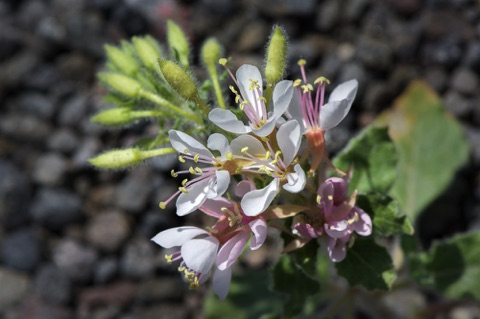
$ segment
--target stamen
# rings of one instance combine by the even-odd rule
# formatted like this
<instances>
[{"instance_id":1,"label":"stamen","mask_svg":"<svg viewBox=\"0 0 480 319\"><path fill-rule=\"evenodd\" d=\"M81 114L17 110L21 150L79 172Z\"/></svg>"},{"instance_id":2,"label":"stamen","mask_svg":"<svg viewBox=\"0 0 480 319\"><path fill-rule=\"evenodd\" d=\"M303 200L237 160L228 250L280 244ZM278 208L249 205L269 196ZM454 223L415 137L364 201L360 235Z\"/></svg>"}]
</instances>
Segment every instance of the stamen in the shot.
<instances>
[{"instance_id":1,"label":"stamen","mask_svg":"<svg viewBox=\"0 0 480 319\"><path fill-rule=\"evenodd\" d=\"M182 186L185 187L185 185L188 181L188 179L184 179L181 183Z\"/></svg>"},{"instance_id":2,"label":"stamen","mask_svg":"<svg viewBox=\"0 0 480 319\"><path fill-rule=\"evenodd\" d=\"M192 175L195 174L195 169L194 171L193 167L189 167L189 171Z\"/></svg>"},{"instance_id":3,"label":"stamen","mask_svg":"<svg viewBox=\"0 0 480 319\"><path fill-rule=\"evenodd\" d=\"M201 175L202 173L203 175L203 170L201 168L197 167L196 166L195 171L196 173Z\"/></svg>"},{"instance_id":4,"label":"stamen","mask_svg":"<svg viewBox=\"0 0 480 319\"><path fill-rule=\"evenodd\" d=\"M171 176L175 178L179 176L178 175L177 172L176 174L173 168L171 171Z\"/></svg>"},{"instance_id":5,"label":"stamen","mask_svg":"<svg viewBox=\"0 0 480 319\"><path fill-rule=\"evenodd\" d=\"M166 203L162 201L159 203L159 207L162 209L165 209L166 207Z\"/></svg>"},{"instance_id":6,"label":"stamen","mask_svg":"<svg viewBox=\"0 0 480 319\"><path fill-rule=\"evenodd\" d=\"M317 204L320 204L321 202L321 195L317 195L316 200Z\"/></svg>"},{"instance_id":7,"label":"stamen","mask_svg":"<svg viewBox=\"0 0 480 319\"><path fill-rule=\"evenodd\" d=\"M301 79L298 79L293 82L293 87L299 87L301 85L302 81Z\"/></svg>"},{"instance_id":8,"label":"stamen","mask_svg":"<svg viewBox=\"0 0 480 319\"><path fill-rule=\"evenodd\" d=\"M179 154L178 159L181 163L185 163L186 162L184 158L180 155Z\"/></svg>"},{"instance_id":9,"label":"stamen","mask_svg":"<svg viewBox=\"0 0 480 319\"><path fill-rule=\"evenodd\" d=\"M188 194L188 190L184 187L180 187L178 188L182 193L187 194Z\"/></svg>"},{"instance_id":10,"label":"stamen","mask_svg":"<svg viewBox=\"0 0 480 319\"><path fill-rule=\"evenodd\" d=\"M314 84L320 83L320 85L321 85L325 84L323 83L330 84L330 80L323 76L319 77L314 81Z\"/></svg>"},{"instance_id":11,"label":"stamen","mask_svg":"<svg viewBox=\"0 0 480 319\"><path fill-rule=\"evenodd\" d=\"M241 149L242 154L243 153L247 152L249 148L247 147L245 147Z\"/></svg>"},{"instance_id":12,"label":"stamen","mask_svg":"<svg viewBox=\"0 0 480 319\"><path fill-rule=\"evenodd\" d=\"M225 65L229 62L228 61L226 58L220 58L219 60L219 64L223 65L221 66L227 66Z\"/></svg>"},{"instance_id":13,"label":"stamen","mask_svg":"<svg viewBox=\"0 0 480 319\"><path fill-rule=\"evenodd\" d=\"M306 60L304 59L299 59L297 63L299 66L305 66L306 64Z\"/></svg>"},{"instance_id":14,"label":"stamen","mask_svg":"<svg viewBox=\"0 0 480 319\"><path fill-rule=\"evenodd\" d=\"M331 200L329 201L333 200L333 196L332 195L329 195L327 196L328 200Z\"/></svg>"},{"instance_id":15,"label":"stamen","mask_svg":"<svg viewBox=\"0 0 480 319\"><path fill-rule=\"evenodd\" d=\"M194 162L197 163L198 163L199 157L200 159L200 154L196 154L194 157Z\"/></svg>"}]
</instances>

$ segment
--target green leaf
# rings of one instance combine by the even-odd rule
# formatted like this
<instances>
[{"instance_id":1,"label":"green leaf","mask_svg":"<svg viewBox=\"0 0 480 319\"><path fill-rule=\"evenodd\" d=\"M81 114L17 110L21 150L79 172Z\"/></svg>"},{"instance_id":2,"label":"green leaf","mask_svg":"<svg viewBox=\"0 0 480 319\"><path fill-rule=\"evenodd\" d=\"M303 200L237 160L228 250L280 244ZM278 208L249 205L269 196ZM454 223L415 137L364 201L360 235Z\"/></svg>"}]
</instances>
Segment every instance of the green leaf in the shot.
<instances>
[{"instance_id":1,"label":"green leaf","mask_svg":"<svg viewBox=\"0 0 480 319\"><path fill-rule=\"evenodd\" d=\"M303 271L299 271L291 257L288 255L283 255L279 261L273 269L273 290L284 294L286 298L286 301L283 305L284 316L289 317L301 313L308 297L318 292L320 287L319 283L306 276Z\"/></svg>"},{"instance_id":2,"label":"green leaf","mask_svg":"<svg viewBox=\"0 0 480 319\"><path fill-rule=\"evenodd\" d=\"M406 234L411 235L414 233L414 229L407 216L401 213L399 205L397 201L389 196L377 193L371 193L367 195L358 195L356 205L363 209L368 214L371 216L373 223L373 234L380 236L389 236L401 234Z\"/></svg>"},{"instance_id":3,"label":"green leaf","mask_svg":"<svg viewBox=\"0 0 480 319\"><path fill-rule=\"evenodd\" d=\"M394 145L390 139L386 128L382 128L368 127L358 136L351 140L347 146L333 161L334 165L345 171L353 166L353 174L350 183L350 190L357 190L362 193L366 193L374 191L383 192L388 192L395 180L396 174L397 154Z\"/></svg>"},{"instance_id":4,"label":"green leaf","mask_svg":"<svg viewBox=\"0 0 480 319\"><path fill-rule=\"evenodd\" d=\"M423 82L415 81L408 87L406 91L395 103L392 109L381 116L378 122L382 125L388 124L390 128L389 132L397 147L399 153L398 174L392 193L397 197L403 208L411 218L415 219L422 210L446 188L452 179L456 170L468 161L468 147L461 126L453 117L446 113L439 97Z\"/></svg>"},{"instance_id":5,"label":"green leaf","mask_svg":"<svg viewBox=\"0 0 480 319\"><path fill-rule=\"evenodd\" d=\"M389 290L397 277L393 268L391 257L385 248L375 243L372 237L364 238L357 237L352 248L348 249L346 258L341 262L336 264L337 273L346 278L350 285L361 285L370 290L376 289L385 290Z\"/></svg>"},{"instance_id":6,"label":"green leaf","mask_svg":"<svg viewBox=\"0 0 480 319\"><path fill-rule=\"evenodd\" d=\"M317 254L319 247L317 241L312 240L303 247L294 251L290 254L297 267L305 273L309 277L313 279L317 279Z\"/></svg>"},{"instance_id":7,"label":"green leaf","mask_svg":"<svg viewBox=\"0 0 480 319\"><path fill-rule=\"evenodd\" d=\"M426 270L431 276L434 287L443 292L446 296L454 298L472 297L480 300L480 232L473 232L459 235L442 242L435 243L431 248L427 254L427 261L424 261Z\"/></svg>"}]
</instances>

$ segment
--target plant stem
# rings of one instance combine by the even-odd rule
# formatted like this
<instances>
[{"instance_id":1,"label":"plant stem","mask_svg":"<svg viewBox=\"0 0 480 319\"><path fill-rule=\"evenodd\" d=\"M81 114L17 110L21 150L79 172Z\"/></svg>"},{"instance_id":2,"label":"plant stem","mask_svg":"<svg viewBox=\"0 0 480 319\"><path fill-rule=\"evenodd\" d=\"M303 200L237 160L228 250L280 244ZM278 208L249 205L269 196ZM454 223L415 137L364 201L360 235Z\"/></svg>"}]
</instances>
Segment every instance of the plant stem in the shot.
<instances>
[{"instance_id":1,"label":"plant stem","mask_svg":"<svg viewBox=\"0 0 480 319\"><path fill-rule=\"evenodd\" d=\"M214 88L215 93L216 95L216 99L218 104L222 109L226 109L224 98L221 89L218 77L218 74L215 65L214 66L213 64L208 66L208 70L210 74Z\"/></svg>"}]
</instances>

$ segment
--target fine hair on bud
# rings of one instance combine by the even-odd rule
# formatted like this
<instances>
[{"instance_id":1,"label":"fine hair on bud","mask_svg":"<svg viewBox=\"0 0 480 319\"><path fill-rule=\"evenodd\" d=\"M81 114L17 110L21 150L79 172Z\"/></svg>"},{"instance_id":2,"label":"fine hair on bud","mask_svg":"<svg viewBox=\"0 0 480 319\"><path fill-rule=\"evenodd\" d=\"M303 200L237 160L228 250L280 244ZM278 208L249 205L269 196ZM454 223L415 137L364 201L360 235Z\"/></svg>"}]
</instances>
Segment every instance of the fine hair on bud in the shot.
<instances>
[{"instance_id":1,"label":"fine hair on bud","mask_svg":"<svg viewBox=\"0 0 480 319\"><path fill-rule=\"evenodd\" d=\"M198 96L198 92L196 84L189 72L186 71L183 67L172 61L159 59L158 62L162 73L165 79L169 84L180 96L186 100L195 100Z\"/></svg>"},{"instance_id":2,"label":"fine hair on bud","mask_svg":"<svg viewBox=\"0 0 480 319\"><path fill-rule=\"evenodd\" d=\"M282 27L275 25L272 30L266 49L265 64L265 75L268 85L273 85L283 79L287 64L288 39L286 31Z\"/></svg>"}]
</instances>

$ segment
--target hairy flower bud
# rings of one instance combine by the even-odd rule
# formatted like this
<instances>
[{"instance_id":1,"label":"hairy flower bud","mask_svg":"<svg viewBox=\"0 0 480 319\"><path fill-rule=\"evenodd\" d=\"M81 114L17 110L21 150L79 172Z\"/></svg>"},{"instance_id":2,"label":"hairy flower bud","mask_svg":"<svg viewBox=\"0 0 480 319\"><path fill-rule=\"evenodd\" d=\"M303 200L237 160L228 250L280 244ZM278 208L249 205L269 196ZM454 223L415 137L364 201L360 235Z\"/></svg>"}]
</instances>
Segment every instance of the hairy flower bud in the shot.
<instances>
[{"instance_id":1,"label":"hairy flower bud","mask_svg":"<svg viewBox=\"0 0 480 319\"><path fill-rule=\"evenodd\" d=\"M121 94L131 98L136 98L139 92L142 88L141 84L137 81L127 76L121 74L113 73L100 73L99 76L100 80L102 81L114 90Z\"/></svg>"},{"instance_id":2,"label":"hairy flower bud","mask_svg":"<svg viewBox=\"0 0 480 319\"><path fill-rule=\"evenodd\" d=\"M131 75L137 72L139 67L135 58L129 55L120 49L114 46L106 44L104 47L107 56L110 62L120 71L128 75Z\"/></svg>"},{"instance_id":3,"label":"hairy flower bud","mask_svg":"<svg viewBox=\"0 0 480 319\"><path fill-rule=\"evenodd\" d=\"M105 169L121 169L130 167L135 166L141 163L143 159L142 153L139 149L133 148L128 149L108 151L95 157L88 160L89 163L98 168Z\"/></svg>"},{"instance_id":4,"label":"hairy flower bud","mask_svg":"<svg viewBox=\"0 0 480 319\"><path fill-rule=\"evenodd\" d=\"M287 52L287 38L285 33L279 26L275 26L269 40L266 58L265 76L267 81L268 85L273 85L281 80L282 80L286 66Z\"/></svg>"},{"instance_id":5,"label":"hairy flower bud","mask_svg":"<svg viewBox=\"0 0 480 319\"><path fill-rule=\"evenodd\" d=\"M196 85L194 81L188 73L182 67L172 61L164 60L159 59L159 64L161 71L163 75L166 80L175 91L182 97L187 100L194 100L198 98L198 93Z\"/></svg>"},{"instance_id":6,"label":"hairy flower bud","mask_svg":"<svg viewBox=\"0 0 480 319\"><path fill-rule=\"evenodd\" d=\"M148 36L144 37L132 37L132 41L139 57L143 64L152 70L156 65L158 58L162 57L162 53L158 45L156 45L155 40L151 37Z\"/></svg>"},{"instance_id":7,"label":"hairy flower bud","mask_svg":"<svg viewBox=\"0 0 480 319\"><path fill-rule=\"evenodd\" d=\"M175 57L185 68L189 68L189 56L190 52L189 43L187 38L185 34L182 30L177 24L170 20L167 20L167 37L168 43L172 53Z\"/></svg>"},{"instance_id":8,"label":"hairy flower bud","mask_svg":"<svg viewBox=\"0 0 480 319\"><path fill-rule=\"evenodd\" d=\"M135 118L132 114L131 108L113 108L106 110L102 111L91 118L91 121L95 123L109 126L122 125L131 123Z\"/></svg>"},{"instance_id":9,"label":"hairy flower bud","mask_svg":"<svg viewBox=\"0 0 480 319\"><path fill-rule=\"evenodd\" d=\"M203 45L201 53L202 60L204 64L208 66L212 65L216 65L216 64L219 59L221 55L222 48L218 42L215 38L208 38Z\"/></svg>"}]
</instances>

